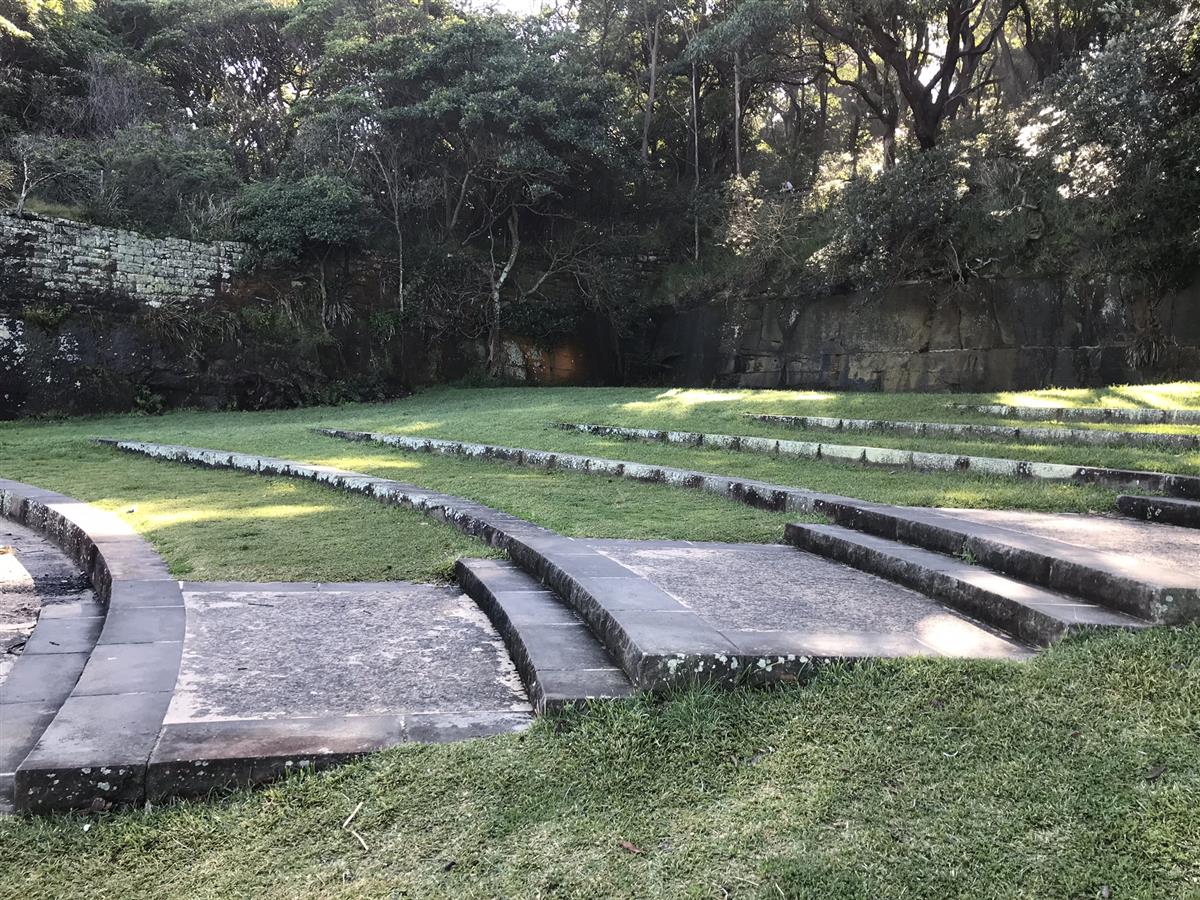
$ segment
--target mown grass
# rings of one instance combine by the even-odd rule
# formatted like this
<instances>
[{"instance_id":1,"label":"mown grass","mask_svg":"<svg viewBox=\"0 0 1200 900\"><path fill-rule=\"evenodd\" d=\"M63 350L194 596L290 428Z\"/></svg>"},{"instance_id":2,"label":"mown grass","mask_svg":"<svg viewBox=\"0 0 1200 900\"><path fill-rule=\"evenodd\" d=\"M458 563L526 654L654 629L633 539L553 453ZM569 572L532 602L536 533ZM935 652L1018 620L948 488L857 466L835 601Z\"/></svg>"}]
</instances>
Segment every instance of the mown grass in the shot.
<instances>
[{"instance_id":1,"label":"mown grass","mask_svg":"<svg viewBox=\"0 0 1200 900\"><path fill-rule=\"evenodd\" d=\"M732 474L874 500L913 505L1012 508L1079 512L1111 509L1116 494L1109 490L966 475L863 468L715 450L632 443L553 429L555 421L586 421L654 427L803 437L803 432L766 426L744 418L746 412L804 413L949 421L963 417L947 404L1013 398L988 396L823 394L810 392L637 389L432 389L398 402L271 412L175 412L159 417L127 416L7 423L0 429L0 474L62 491L119 513L157 545L177 574L190 578L371 579L385 577L426 580L445 576L455 555L483 554L486 548L411 513L381 507L310 485L264 480L234 473L201 471L135 458L93 445L93 436L140 438L289 457L392 477L479 500L573 536L778 541L786 518L694 492L568 473L525 470L510 465L416 455L321 437L310 430L321 424L479 441L630 459ZM1045 447L887 437L887 445L1188 472L1200 472L1200 455L1149 450ZM1089 403L1138 397L1200 405L1200 384L1080 393ZM811 437L853 443L881 443L875 436L820 433Z\"/></svg>"},{"instance_id":2,"label":"mown grass","mask_svg":"<svg viewBox=\"0 0 1200 900\"><path fill-rule=\"evenodd\" d=\"M1072 640L1022 666L947 660L911 660L825 670L806 684L772 692L694 693L614 704L514 735L456 745L402 747L337 770L211 801L105 814L0 821L0 898L775 897L1167 897L1200 895L1200 627ZM0 425L0 475L51 487L115 510L158 545L180 577L270 579L439 578L455 555L485 553L487 548L414 514L304 483L164 464L95 446L89 439L101 434L267 453L381 474L472 497L572 535L778 540L784 518L697 493L651 485L397 452L315 436L313 425L337 425L632 458L745 475L892 502L1071 510L1107 508L1113 495L1094 489L839 467L715 451L624 443L547 429L559 420L770 434L741 417L747 410L959 421L943 405L963 398L643 390L440 390L394 403L267 413L174 413L158 418L127 416ZM1194 471L1197 459L1138 451L1138 463ZM1124 451L1088 449L1086 462L1114 464ZM1200 386L1190 386L1172 402L1200 406ZM1020 448L1019 455L1044 459L1061 449ZM341 825L361 801L353 823L367 850Z\"/></svg>"},{"instance_id":3,"label":"mown grass","mask_svg":"<svg viewBox=\"0 0 1200 900\"><path fill-rule=\"evenodd\" d=\"M341 769L212 802L194 802L154 810L0 823L0 897L153 898L631 897L842 898L1187 898L1200 894L1200 628L1074 640L1025 665L912 660L825 671L809 683L773 692L689 693L664 702L647 700L618 704L517 735L455 745L402 747ZM368 845L365 850L341 824L362 803L351 825Z\"/></svg>"}]
</instances>

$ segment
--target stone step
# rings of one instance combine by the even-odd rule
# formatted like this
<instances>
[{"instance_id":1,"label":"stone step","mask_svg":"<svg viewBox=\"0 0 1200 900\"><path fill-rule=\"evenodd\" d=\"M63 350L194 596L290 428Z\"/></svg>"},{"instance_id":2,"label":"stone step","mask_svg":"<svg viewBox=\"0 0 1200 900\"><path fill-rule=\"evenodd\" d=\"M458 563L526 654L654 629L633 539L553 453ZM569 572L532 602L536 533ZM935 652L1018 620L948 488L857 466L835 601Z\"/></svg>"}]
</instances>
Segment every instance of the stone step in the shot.
<instances>
[{"instance_id":1,"label":"stone step","mask_svg":"<svg viewBox=\"0 0 1200 900\"><path fill-rule=\"evenodd\" d=\"M1001 574L1108 607L1157 624L1180 624L1200 618L1200 572L1145 561L1133 553L1098 550L1011 527L974 521L942 511L871 504L822 501L818 507L834 524L951 556L961 556Z\"/></svg>"},{"instance_id":2,"label":"stone step","mask_svg":"<svg viewBox=\"0 0 1200 900\"><path fill-rule=\"evenodd\" d=\"M1006 576L958 558L838 526L791 523L786 528L786 540L794 546L887 579L937 599L1024 642L1045 647L1067 635L1081 631L1108 628L1136 629L1149 623L1074 596L1055 592Z\"/></svg>"},{"instance_id":3,"label":"stone step","mask_svg":"<svg viewBox=\"0 0 1200 900\"><path fill-rule=\"evenodd\" d=\"M1109 422L1131 424L1200 424L1200 410L1166 410L1145 408L1071 407L1031 407L991 404L987 405L971 405L953 404L957 408L996 417L1040 421L1070 421L1100 423Z\"/></svg>"},{"instance_id":4,"label":"stone step","mask_svg":"<svg viewBox=\"0 0 1200 900\"><path fill-rule=\"evenodd\" d=\"M1054 427L998 425L970 423L936 423L862 419L816 416L765 414L745 414L749 419L767 424L799 429L908 435L919 437L937 437L963 441L989 440L1039 444L1079 444L1095 446L1134 446L1188 450L1200 448L1200 435Z\"/></svg>"},{"instance_id":5,"label":"stone step","mask_svg":"<svg viewBox=\"0 0 1200 900\"><path fill-rule=\"evenodd\" d=\"M597 700L630 697L636 689L582 619L551 589L509 561L464 558L457 561L455 569L460 585L487 615L502 638L538 714L553 713L571 706L582 706Z\"/></svg>"},{"instance_id":6,"label":"stone step","mask_svg":"<svg viewBox=\"0 0 1200 900\"><path fill-rule=\"evenodd\" d=\"M116 516L58 493L0 478L0 515L40 535L78 565L93 589L94 598L43 606L34 630L0 697L0 789L12 791L12 804L20 813L86 808L97 802L139 804L144 798L145 773L180 662L184 623L182 594L155 550ZM11 718L17 725L10 734L3 728Z\"/></svg>"},{"instance_id":7,"label":"stone step","mask_svg":"<svg viewBox=\"0 0 1200 900\"><path fill-rule=\"evenodd\" d=\"M1154 496L1119 495L1117 499L1117 508L1122 515L1141 520L1190 528L1200 528L1200 501Z\"/></svg>"},{"instance_id":8,"label":"stone step","mask_svg":"<svg viewBox=\"0 0 1200 900\"><path fill-rule=\"evenodd\" d=\"M855 465L911 469L924 472L971 473L980 475L1104 486L1145 491L1159 491L1173 496L1200 499L1200 476L1022 460L1003 457L987 457L824 442L801 441L728 434L660 430L582 423L558 423L558 428L618 439L688 445ZM432 439L323 430L336 436L380 441L409 450L488 456L515 460L523 464L550 466L567 462L568 467L584 469L604 464L594 458ZM685 470L661 468L664 482L687 484L690 479L710 477L703 473L689 473ZM757 484L754 493L762 497L782 489L778 486ZM609 461L611 465L633 471L650 468L639 464Z\"/></svg>"}]
</instances>

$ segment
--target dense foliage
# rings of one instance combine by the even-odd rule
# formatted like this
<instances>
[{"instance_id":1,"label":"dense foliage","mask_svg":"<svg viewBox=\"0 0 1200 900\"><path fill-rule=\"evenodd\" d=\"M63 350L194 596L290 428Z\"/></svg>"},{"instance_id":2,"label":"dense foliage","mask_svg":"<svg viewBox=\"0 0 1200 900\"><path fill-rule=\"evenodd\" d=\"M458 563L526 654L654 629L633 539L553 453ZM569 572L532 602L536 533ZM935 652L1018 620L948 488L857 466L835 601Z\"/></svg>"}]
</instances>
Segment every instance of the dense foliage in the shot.
<instances>
[{"instance_id":1,"label":"dense foliage","mask_svg":"<svg viewBox=\"0 0 1200 900\"><path fill-rule=\"evenodd\" d=\"M310 283L324 317L343 315L352 272L370 269L387 306L372 313L389 333L410 323L487 336L494 366L501 327L564 329L583 311L628 329L645 303L699 301L779 289L798 297L916 278L951 281L1019 275L1113 276L1147 310L1153 356L1153 303L1195 270L1200 250L1200 13L1193 3L1058 0L573 0L531 17L468 11L446 0L60 0L0 0L0 185L16 207L164 234L249 240L268 264L286 264Z\"/></svg>"}]
</instances>

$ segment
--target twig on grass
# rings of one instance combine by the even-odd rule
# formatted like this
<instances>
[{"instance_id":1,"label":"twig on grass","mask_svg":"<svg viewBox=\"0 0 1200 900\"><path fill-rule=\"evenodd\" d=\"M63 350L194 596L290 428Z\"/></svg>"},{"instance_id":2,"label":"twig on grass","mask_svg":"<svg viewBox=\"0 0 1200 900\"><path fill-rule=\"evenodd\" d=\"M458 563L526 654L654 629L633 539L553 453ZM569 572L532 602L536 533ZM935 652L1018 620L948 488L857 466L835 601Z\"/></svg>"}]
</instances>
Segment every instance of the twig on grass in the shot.
<instances>
[{"instance_id":1,"label":"twig on grass","mask_svg":"<svg viewBox=\"0 0 1200 900\"><path fill-rule=\"evenodd\" d=\"M354 829L350 828L350 824L364 805L365 801L360 801L351 813L343 823L342 829L349 832L358 842L362 847L365 852L369 852L369 848L362 836Z\"/></svg>"}]
</instances>

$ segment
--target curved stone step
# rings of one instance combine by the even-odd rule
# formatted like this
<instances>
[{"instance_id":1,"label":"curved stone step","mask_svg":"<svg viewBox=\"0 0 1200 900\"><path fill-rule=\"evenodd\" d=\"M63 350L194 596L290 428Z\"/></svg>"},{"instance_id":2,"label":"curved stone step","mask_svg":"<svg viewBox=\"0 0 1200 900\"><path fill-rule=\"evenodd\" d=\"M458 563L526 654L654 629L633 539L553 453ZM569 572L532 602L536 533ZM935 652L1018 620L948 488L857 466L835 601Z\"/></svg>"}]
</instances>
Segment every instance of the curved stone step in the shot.
<instances>
[{"instance_id":1,"label":"curved stone step","mask_svg":"<svg viewBox=\"0 0 1200 900\"><path fill-rule=\"evenodd\" d=\"M967 554L978 564L1016 579L1103 605L1158 624L1177 624L1200 619L1200 574L1194 570L1148 563L1132 554L1093 549L1026 530L971 520L947 511L825 500L815 507L837 525L951 556Z\"/></svg>"},{"instance_id":2,"label":"curved stone step","mask_svg":"<svg viewBox=\"0 0 1200 900\"><path fill-rule=\"evenodd\" d=\"M1200 528L1200 501L1154 496L1119 495L1117 499L1117 508L1122 515L1135 519L1190 528Z\"/></svg>"},{"instance_id":3,"label":"curved stone step","mask_svg":"<svg viewBox=\"0 0 1200 900\"><path fill-rule=\"evenodd\" d=\"M764 670L754 668L764 655L761 651L740 654L738 646L662 590L587 545L517 517L464 498L438 493L418 486L329 467L244 453L135 441L97 439L100 444L166 461L246 471L268 476L302 478L418 510L507 552L518 565L545 583L570 604L612 654L633 684L648 691L693 685L697 680L730 686L743 680L749 664L756 677L768 679L785 675L789 664L802 665L800 660L783 660Z\"/></svg>"},{"instance_id":4,"label":"curved stone step","mask_svg":"<svg viewBox=\"0 0 1200 900\"><path fill-rule=\"evenodd\" d=\"M1148 623L1079 598L1055 592L1005 576L960 559L839 526L792 523L786 527L786 539L792 545L888 579L938 599L971 616L1036 646L1047 646L1069 634L1080 631L1108 628L1132 629L1146 627Z\"/></svg>"},{"instance_id":5,"label":"curved stone step","mask_svg":"<svg viewBox=\"0 0 1200 900\"><path fill-rule=\"evenodd\" d=\"M1107 422L1134 424L1200 424L1200 410L1168 410L1141 408L1136 409L1100 407L1034 407L1003 405L972 405L954 404L958 408L1002 418L1042 421L1074 421L1102 423Z\"/></svg>"},{"instance_id":6,"label":"curved stone step","mask_svg":"<svg viewBox=\"0 0 1200 900\"><path fill-rule=\"evenodd\" d=\"M1189 450L1200 448L1200 435L1052 427L1033 427L968 423L935 423L842 418L817 416L762 414L744 414L750 419L764 423L799 429L861 432L947 438L961 440L985 440L1061 444L1077 444L1101 446L1130 446Z\"/></svg>"},{"instance_id":7,"label":"curved stone step","mask_svg":"<svg viewBox=\"0 0 1200 900\"><path fill-rule=\"evenodd\" d=\"M1163 492L1170 495L1200 499L1200 476L988 457L833 443L798 441L752 436L647 429L582 423L558 423L559 428L619 439L679 444L869 466L910 469L925 472L968 473L991 476L1131 488ZM533 451L400 436L326 431L337 436L380 441L407 449L447 453L465 453L510 458L523 454L531 456L526 464L539 465ZM542 452L544 456L585 460L590 458ZM775 486L764 485L766 495Z\"/></svg>"},{"instance_id":8,"label":"curved stone step","mask_svg":"<svg viewBox=\"0 0 1200 900\"><path fill-rule=\"evenodd\" d=\"M485 612L501 636L539 714L556 712L571 706L582 706L596 700L629 697L636 690L607 651L595 638L585 622L554 592L512 563L506 561L464 558L457 561L455 569L461 587Z\"/></svg>"},{"instance_id":9,"label":"curved stone step","mask_svg":"<svg viewBox=\"0 0 1200 900\"><path fill-rule=\"evenodd\" d=\"M71 647L87 659L53 717L14 773L14 806L21 811L85 808L97 800L107 803L139 803L144 798L146 770L179 670L184 626L182 593L158 554L118 517L57 493L0 478L0 514L45 536L78 564L91 582L99 604L92 617L68 616L40 621L33 639ZM15 670L6 688L6 701L15 699L12 679L24 673ZM38 679L23 679L16 683L38 691Z\"/></svg>"},{"instance_id":10,"label":"curved stone step","mask_svg":"<svg viewBox=\"0 0 1200 900\"><path fill-rule=\"evenodd\" d=\"M469 500L394 481L328 467L234 452L132 441L104 441L120 449L169 461L243 470L265 475L304 478L392 503L412 506L506 551L516 564L546 585L571 606L638 689L662 691L703 683L726 687L792 681L821 662L920 654L963 655L956 646L947 654L907 635L850 634L844 629L833 629L817 635L776 629L727 630L667 590L593 546L591 541L568 538L529 522ZM1028 649L963 621L972 636L966 655L1011 659L1026 659ZM808 504L825 496L801 491ZM831 502L848 498L827 497Z\"/></svg>"}]
</instances>

